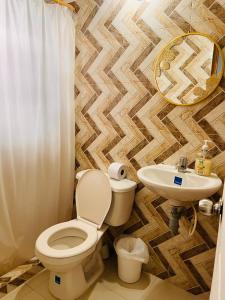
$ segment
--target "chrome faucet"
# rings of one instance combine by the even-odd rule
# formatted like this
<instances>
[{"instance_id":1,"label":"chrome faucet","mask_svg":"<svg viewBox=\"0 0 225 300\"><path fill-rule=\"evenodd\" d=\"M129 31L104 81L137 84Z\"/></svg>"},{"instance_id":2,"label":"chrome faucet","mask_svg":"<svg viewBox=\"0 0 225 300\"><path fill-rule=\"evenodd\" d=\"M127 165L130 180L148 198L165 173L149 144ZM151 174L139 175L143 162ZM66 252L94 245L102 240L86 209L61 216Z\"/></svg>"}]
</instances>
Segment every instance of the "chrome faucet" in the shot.
<instances>
[{"instance_id":1,"label":"chrome faucet","mask_svg":"<svg viewBox=\"0 0 225 300\"><path fill-rule=\"evenodd\" d=\"M177 168L178 172L182 172L183 173L187 172L188 161L187 157L183 156L182 155L179 159L179 161L177 165Z\"/></svg>"}]
</instances>

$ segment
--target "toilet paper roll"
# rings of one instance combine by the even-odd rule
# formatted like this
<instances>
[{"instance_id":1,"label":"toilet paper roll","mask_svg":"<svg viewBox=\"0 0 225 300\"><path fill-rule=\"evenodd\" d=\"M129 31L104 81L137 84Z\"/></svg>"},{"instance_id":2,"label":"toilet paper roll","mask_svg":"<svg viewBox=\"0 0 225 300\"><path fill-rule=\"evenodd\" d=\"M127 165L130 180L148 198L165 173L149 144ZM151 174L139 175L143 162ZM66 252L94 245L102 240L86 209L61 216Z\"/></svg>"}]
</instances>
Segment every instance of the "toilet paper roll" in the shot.
<instances>
[{"instance_id":1,"label":"toilet paper roll","mask_svg":"<svg viewBox=\"0 0 225 300\"><path fill-rule=\"evenodd\" d=\"M127 174L125 165L121 163L115 162L111 164L108 169L108 173L111 179L112 178L117 180L121 180L125 178Z\"/></svg>"}]
</instances>

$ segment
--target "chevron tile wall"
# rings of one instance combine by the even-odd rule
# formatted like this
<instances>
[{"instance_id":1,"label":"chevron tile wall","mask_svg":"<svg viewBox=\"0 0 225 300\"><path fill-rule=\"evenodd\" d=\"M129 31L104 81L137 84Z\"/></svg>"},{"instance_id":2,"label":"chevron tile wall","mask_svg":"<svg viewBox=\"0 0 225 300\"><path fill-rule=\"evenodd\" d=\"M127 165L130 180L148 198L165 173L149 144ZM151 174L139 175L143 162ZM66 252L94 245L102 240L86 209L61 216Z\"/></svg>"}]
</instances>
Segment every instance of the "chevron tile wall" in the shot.
<instances>
[{"instance_id":1,"label":"chevron tile wall","mask_svg":"<svg viewBox=\"0 0 225 300\"><path fill-rule=\"evenodd\" d=\"M163 163L174 164L180 155L187 154L191 167L204 139L210 139L214 170L223 178L225 174L225 76L218 88L206 101L190 107L178 107L163 101L156 89L153 72L155 58L161 49L175 36L191 31L197 31L209 34L216 39L225 53L225 0L81 0L76 1L78 13L76 27L76 77L75 82L76 116L76 171L87 168L99 168L105 171L111 162L116 161L124 162L128 167L129 178L138 181L136 174L137 169L145 165ZM114 237L123 232L140 237L147 243L151 258L146 270L194 294L204 294L207 300L212 276L218 225L216 218L209 218L199 215L197 229L192 238L188 238L187 229L192 213L190 209L182 220L180 234L173 237L168 226L170 210L167 200L152 193L139 183L132 216L125 226L118 228L111 228L110 235Z\"/></svg>"}]
</instances>

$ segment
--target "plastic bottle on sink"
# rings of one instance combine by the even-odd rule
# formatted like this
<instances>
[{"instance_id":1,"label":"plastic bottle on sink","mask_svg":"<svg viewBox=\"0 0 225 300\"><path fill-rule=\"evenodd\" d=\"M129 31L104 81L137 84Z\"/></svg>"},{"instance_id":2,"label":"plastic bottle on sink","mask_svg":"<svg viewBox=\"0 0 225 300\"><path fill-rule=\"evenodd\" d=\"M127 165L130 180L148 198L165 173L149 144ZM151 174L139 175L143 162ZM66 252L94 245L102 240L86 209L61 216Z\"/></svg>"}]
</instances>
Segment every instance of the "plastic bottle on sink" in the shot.
<instances>
[{"instance_id":1,"label":"plastic bottle on sink","mask_svg":"<svg viewBox=\"0 0 225 300\"><path fill-rule=\"evenodd\" d=\"M209 154L209 148L208 143L212 141L204 140L204 144L201 149L201 152L198 153L196 158L195 165L195 170L196 174L203 176L209 176L211 175L212 163L211 158Z\"/></svg>"}]
</instances>

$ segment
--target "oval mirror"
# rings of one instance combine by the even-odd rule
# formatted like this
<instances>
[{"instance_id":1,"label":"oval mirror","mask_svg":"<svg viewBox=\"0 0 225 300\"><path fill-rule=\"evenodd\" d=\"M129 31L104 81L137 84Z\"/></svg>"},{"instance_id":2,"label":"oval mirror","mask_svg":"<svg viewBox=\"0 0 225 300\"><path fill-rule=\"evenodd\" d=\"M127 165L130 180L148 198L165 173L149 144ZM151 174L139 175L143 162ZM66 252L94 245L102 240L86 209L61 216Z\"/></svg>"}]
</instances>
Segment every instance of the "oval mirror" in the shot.
<instances>
[{"instance_id":1,"label":"oval mirror","mask_svg":"<svg viewBox=\"0 0 225 300\"><path fill-rule=\"evenodd\" d=\"M177 37L168 43L168 45L162 50L157 59L155 69L155 80L159 91L166 100L176 105L192 105L197 103L208 97L217 87L223 75L224 63L222 51L218 44L212 40L212 38L204 34L198 33L189 33L184 35Z\"/></svg>"}]
</instances>

